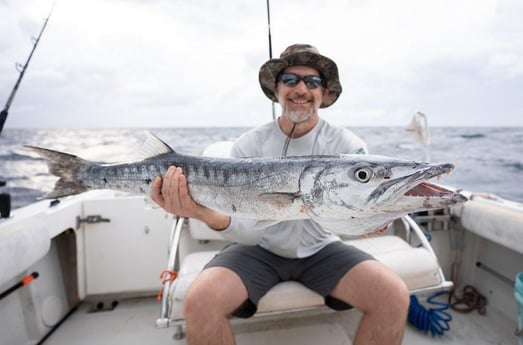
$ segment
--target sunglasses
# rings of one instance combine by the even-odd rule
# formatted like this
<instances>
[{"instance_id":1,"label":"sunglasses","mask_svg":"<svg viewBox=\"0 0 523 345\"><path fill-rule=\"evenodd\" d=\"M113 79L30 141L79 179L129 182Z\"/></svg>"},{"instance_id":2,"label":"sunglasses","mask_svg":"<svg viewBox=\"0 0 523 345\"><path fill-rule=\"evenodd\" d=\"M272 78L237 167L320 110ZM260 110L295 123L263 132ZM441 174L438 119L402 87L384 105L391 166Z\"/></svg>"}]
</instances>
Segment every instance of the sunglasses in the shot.
<instances>
[{"instance_id":1,"label":"sunglasses","mask_svg":"<svg viewBox=\"0 0 523 345\"><path fill-rule=\"evenodd\" d=\"M303 76L303 77L293 73L282 73L277 77L277 82L282 81L287 87L295 87L302 79L308 89L315 89L320 86L324 86L324 79L319 76L311 75Z\"/></svg>"}]
</instances>

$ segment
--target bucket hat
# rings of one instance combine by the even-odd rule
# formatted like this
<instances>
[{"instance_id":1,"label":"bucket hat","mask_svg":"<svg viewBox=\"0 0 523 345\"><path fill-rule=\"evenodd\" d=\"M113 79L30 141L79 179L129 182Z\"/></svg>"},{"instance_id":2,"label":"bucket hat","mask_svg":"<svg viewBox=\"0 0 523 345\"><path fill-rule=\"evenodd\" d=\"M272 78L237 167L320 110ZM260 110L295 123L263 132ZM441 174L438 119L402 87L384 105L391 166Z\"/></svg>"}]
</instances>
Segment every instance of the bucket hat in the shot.
<instances>
[{"instance_id":1,"label":"bucket hat","mask_svg":"<svg viewBox=\"0 0 523 345\"><path fill-rule=\"evenodd\" d=\"M275 95L276 79L281 72L287 67L300 65L311 67L317 70L325 80L327 89L329 90L329 94L324 98L319 108L325 108L333 104L342 92L342 88L339 79L338 71L336 63L329 58L320 54L317 48L308 44L295 44L286 48L281 54L279 58L274 58L269 60L262 65L259 72L259 80L262 90L267 97L273 101L278 102Z\"/></svg>"}]
</instances>

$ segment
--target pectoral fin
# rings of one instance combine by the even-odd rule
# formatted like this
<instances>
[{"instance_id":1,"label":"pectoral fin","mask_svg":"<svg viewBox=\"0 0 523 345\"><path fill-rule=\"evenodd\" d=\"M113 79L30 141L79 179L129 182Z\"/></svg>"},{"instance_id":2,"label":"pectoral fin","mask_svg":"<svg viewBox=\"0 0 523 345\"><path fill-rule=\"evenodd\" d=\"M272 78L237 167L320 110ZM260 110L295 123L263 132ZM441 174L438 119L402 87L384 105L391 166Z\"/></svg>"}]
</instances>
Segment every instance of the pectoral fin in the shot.
<instances>
[{"instance_id":1,"label":"pectoral fin","mask_svg":"<svg viewBox=\"0 0 523 345\"><path fill-rule=\"evenodd\" d=\"M300 194L290 193L265 193L258 195L258 201L269 204L279 209L290 206L296 199L300 197Z\"/></svg>"}]
</instances>

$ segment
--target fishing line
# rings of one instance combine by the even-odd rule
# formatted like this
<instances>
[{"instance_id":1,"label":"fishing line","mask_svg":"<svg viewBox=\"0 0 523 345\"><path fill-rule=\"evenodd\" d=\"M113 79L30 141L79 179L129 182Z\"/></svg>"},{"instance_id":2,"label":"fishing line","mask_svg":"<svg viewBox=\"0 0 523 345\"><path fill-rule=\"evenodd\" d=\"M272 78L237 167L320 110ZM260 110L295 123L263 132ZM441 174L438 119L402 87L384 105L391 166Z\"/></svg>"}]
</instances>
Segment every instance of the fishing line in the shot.
<instances>
[{"instance_id":1,"label":"fishing line","mask_svg":"<svg viewBox=\"0 0 523 345\"><path fill-rule=\"evenodd\" d=\"M297 123L293 123L293 126L290 132L287 137L285 142L283 148L282 147L281 157L285 157L287 154L289 144L295 130L296 124Z\"/></svg>"}]
</instances>

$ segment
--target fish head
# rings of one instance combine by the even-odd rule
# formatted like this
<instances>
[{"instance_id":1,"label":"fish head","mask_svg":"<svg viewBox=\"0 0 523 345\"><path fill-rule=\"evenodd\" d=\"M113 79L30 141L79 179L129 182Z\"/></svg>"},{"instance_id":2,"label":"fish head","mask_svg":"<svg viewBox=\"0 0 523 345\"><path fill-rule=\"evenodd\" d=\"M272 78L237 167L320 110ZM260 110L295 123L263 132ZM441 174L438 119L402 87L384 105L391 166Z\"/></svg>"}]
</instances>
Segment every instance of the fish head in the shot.
<instances>
[{"instance_id":1,"label":"fish head","mask_svg":"<svg viewBox=\"0 0 523 345\"><path fill-rule=\"evenodd\" d=\"M356 216L363 214L368 215L388 213L393 214L406 214L412 212L424 210L442 208L461 203L467 200L464 196L444 187L428 182L428 180L451 172L455 166L449 163L438 164L403 160L383 156L363 155L343 155L341 163L326 169L315 179L322 188L324 201L332 206L349 209L352 214Z\"/></svg>"}]
</instances>

